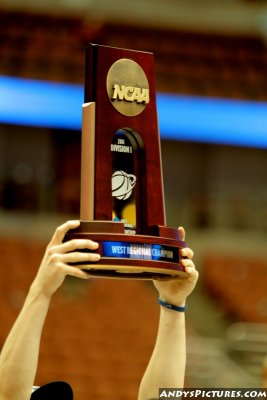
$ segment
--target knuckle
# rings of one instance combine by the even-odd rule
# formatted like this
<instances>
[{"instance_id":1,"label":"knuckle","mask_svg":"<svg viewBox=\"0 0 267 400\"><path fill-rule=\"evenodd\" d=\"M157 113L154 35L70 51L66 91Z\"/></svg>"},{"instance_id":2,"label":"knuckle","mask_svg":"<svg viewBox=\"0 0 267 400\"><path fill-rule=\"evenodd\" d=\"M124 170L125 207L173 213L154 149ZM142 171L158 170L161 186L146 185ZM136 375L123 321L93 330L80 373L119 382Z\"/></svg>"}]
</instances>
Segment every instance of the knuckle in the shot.
<instances>
[{"instance_id":1,"label":"knuckle","mask_svg":"<svg viewBox=\"0 0 267 400\"><path fill-rule=\"evenodd\" d=\"M50 260L53 264L58 265L60 262L60 258L59 254L53 252L53 253L50 254Z\"/></svg>"},{"instance_id":2,"label":"knuckle","mask_svg":"<svg viewBox=\"0 0 267 400\"><path fill-rule=\"evenodd\" d=\"M47 252L48 256L52 256L55 252L55 246L48 246L47 248Z\"/></svg>"},{"instance_id":3,"label":"knuckle","mask_svg":"<svg viewBox=\"0 0 267 400\"><path fill-rule=\"evenodd\" d=\"M46 250L47 256L50 257L51 257L51 256L53 253L53 248L49 246L48 246Z\"/></svg>"},{"instance_id":4,"label":"knuckle","mask_svg":"<svg viewBox=\"0 0 267 400\"><path fill-rule=\"evenodd\" d=\"M56 232L59 233L61 233L64 228L63 229L63 225L60 225L62 226L58 226L56 229Z\"/></svg>"}]
</instances>

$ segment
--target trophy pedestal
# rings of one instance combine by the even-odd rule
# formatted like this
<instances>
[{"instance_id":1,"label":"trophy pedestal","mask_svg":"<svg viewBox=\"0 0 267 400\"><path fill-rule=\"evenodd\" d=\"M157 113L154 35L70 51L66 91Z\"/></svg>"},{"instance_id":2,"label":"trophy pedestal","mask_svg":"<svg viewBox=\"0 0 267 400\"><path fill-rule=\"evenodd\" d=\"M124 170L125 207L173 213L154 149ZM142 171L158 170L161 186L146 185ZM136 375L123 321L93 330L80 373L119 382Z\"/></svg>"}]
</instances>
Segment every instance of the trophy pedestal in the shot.
<instances>
[{"instance_id":1,"label":"trophy pedestal","mask_svg":"<svg viewBox=\"0 0 267 400\"><path fill-rule=\"evenodd\" d=\"M90 275L98 277L146 279L163 279L178 278L182 276L186 276L184 269L180 262L181 258L180 249L187 245L181 239L178 229L161 226L148 227L145 235L126 235L124 232L124 224L120 222L106 221L82 221L79 227L68 232L64 240L78 239L77 238L89 239L99 243L99 248L95 251L100 254L101 258L99 262L95 263L82 263L83 267Z\"/></svg>"}]
</instances>

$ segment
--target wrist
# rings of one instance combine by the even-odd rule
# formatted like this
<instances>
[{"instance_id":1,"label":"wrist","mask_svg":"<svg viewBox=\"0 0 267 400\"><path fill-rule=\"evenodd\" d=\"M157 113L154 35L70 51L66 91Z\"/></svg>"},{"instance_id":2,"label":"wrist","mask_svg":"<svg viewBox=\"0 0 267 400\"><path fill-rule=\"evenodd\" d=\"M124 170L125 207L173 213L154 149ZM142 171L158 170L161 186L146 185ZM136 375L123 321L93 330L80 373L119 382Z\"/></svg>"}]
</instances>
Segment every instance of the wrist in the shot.
<instances>
[{"instance_id":1,"label":"wrist","mask_svg":"<svg viewBox=\"0 0 267 400\"><path fill-rule=\"evenodd\" d=\"M51 301L52 295L49 291L44 290L44 289L34 282L33 283L30 288L28 297L33 300L39 299L42 300L49 302Z\"/></svg>"},{"instance_id":2,"label":"wrist","mask_svg":"<svg viewBox=\"0 0 267 400\"><path fill-rule=\"evenodd\" d=\"M163 301L163 302L172 304L179 307L184 307L186 304L186 298L177 299L179 298L174 299L171 297L165 296L161 296L160 294L159 299L159 301Z\"/></svg>"},{"instance_id":3,"label":"wrist","mask_svg":"<svg viewBox=\"0 0 267 400\"><path fill-rule=\"evenodd\" d=\"M184 303L183 305L177 305L169 302L163 301L160 297L158 300L159 305L164 308L166 308L170 310L178 312L182 312L182 313L186 311L187 307L188 306Z\"/></svg>"}]
</instances>

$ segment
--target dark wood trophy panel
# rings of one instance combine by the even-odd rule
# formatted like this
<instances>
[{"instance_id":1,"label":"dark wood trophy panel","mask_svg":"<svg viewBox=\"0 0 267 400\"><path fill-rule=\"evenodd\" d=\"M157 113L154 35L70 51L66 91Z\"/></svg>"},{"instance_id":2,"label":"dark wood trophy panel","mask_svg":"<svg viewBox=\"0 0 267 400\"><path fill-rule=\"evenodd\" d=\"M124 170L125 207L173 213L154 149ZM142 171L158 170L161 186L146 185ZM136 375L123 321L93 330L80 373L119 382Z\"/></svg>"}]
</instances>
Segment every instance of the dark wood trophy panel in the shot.
<instances>
[{"instance_id":1,"label":"dark wood trophy panel","mask_svg":"<svg viewBox=\"0 0 267 400\"><path fill-rule=\"evenodd\" d=\"M181 258L180 249L186 245L181 238L177 229L166 226L159 133L158 130L154 76L154 61L152 53L110 47L90 44L85 51L85 103L83 104L81 182L81 226L67 234L65 240L86 237L98 242L101 258L98 263L83 265L90 275L116 278L161 279L185 275L184 269L180 262Z\"/></svg>"}]
</instances>

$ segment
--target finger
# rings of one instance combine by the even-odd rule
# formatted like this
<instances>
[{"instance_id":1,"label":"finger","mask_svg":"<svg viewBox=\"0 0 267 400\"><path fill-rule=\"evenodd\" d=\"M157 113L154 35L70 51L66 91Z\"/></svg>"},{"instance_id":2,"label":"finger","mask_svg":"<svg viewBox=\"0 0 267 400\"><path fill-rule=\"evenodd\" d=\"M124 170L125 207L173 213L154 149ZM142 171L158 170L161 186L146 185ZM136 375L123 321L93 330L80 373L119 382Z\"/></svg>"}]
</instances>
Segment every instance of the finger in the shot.
<instances>
[{"instance_id":1,"label":"finger","mask_svg":"<svg viewBox=\"0 0 267 400\"><path fill-rule=\"evenodd\" d=\"M194 255L194 253L192 249L185 247L187 248L182 248L181 251L181 255L184 257L188 257L186 258L192 259Z\"/></svg>"},{"instance_id":2,"label":"finger","mask_svg":"<svg viewBox=\"0 0 267 400\"><path fill-rule=\"evenodd\" d=\"M64 268L66 275L67 275L83 279L87 279L91 276L88 273L79 268L79 266L71 266L65 265Z\"/></svg>"},{"instance_id":3,"label":"finger","mask_svg":"<svg viewBox=\"0 0 267 400\"><path fill-rule=\"evenodd\" d=\"M186 269L187 267L190 268L195 269L195 266L192 260L188 259L183 259L182 258L181 263Z\"/></svg>"},{"instance_id":4,"label":"finger","mask_svg":"<svg viewBox=\"0 0 267 400\"><path fill-rule=\"evenodd\" d=\"M51 250L56 253L56 252L61 254L71 252L77 250L87 249L90 250L95 250L99 247L98 243L93 241L89 239L74 239L67 241L64 243L57 246L54 246Z\"/></svg>"},{"instance_id":5,"label":"finger","mask_svg":"<svg viewBox=\"0 0 267 400\"><path fill-rule=\"evenodd\" d=\"M71 229L75 229L76 228L80 225L80 221L76 220L70 220L63 224L58 227L55 232L50 243L50 244L54 244L54 245L62 243L66 233Z\"/></svg>"},{"instance_id":6,"label":"finger","mask_svg":"<svg viewBox=\"0 0 267 400\"><path fill-rule=\"evenodd\" d=\"M189 273L189 279L196 280L198 279L199 273L195 268L196 267L188 266L186 268L185 266L185 271L188 275Z\"/></svg>"},{"instance_id":7,"label":"finger","mask_svg":"<svg viewBox=\"0 0 267 400\"><path fill-rule=\"evenodd\" d=\"M179 227L178 230L180 234L181 238L181 240L183 240L184 242L185 238L185 231L183 227Z\"/></svg>"},{"instance_id":8,"label":"finger","mask_svg":"<svg viewBox=\"0 0 267 400\"><path fill-rule=\"evenodd\" d=\"M65 254L61 255L61 259L64 263L68 264L69 263L92 262L96 262L100 260L100 256L98 253L80 252L72 252Z\"/></svg>"}]
</instances>

